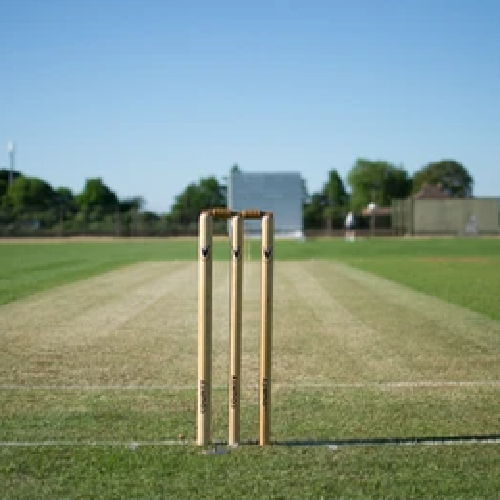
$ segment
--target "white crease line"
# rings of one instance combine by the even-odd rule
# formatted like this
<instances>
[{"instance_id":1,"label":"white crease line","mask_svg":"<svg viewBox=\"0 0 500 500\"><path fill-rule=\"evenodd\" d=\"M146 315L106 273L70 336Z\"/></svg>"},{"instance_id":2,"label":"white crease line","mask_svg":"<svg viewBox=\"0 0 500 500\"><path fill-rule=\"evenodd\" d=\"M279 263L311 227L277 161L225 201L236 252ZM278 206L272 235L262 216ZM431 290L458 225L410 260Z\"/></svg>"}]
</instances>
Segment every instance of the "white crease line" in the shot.
<instances>
[{"instance_id":1,"label":"white crease line","mask_svg":"<svg viewBox=\"0 0 500 500\"><path fill-rule=\"evenodd\" d=\"M357 388L361 389L366 388L408 388L431 387L477 387L500 386L500 380L484 380L480 381L412 381L378 382L342 383L315 382L299 383L276 383L272 385L275 389L284 388L296 389L329 388ZM181 391L198 389L195 385L187 385L183 386L171 385L35 385L13 384L4 384L0 386L0 390L112 390L120 391L125 390L137 391L144 390ZM213 385L212 390L223 390L228 389L228 385ZM258 385L245 385L243 389L258 389Z\"/></svg>"},{"instance_id":2,"label":"white crease line","mask_svg":"<svg viewBox=\"0 0 500 500\"><path fill-rule=\"evenodd\" d=\"M385 439L379 440L373 439L346 441L339 440L323 441L278 440L271 443L272 446L289 447L310 447L325 446L333 450L344 447L393 446L410 446L471 445L500 444L500 437L464 437L462 438L444 438L440 439L432 438L427 438L396 440ZM196 441L192 440L134 441L81 441L48 440L44 441L0 441L0 447L24 447L28 448L43 447L125 447L134 450L140 447L196 446ZM258 441L241 442L242 446L256 445ZM219 442L215 441L211 446L228 446L224 441Z\"/></svg>"},{"instance_id":3,"label":"white crease line","mask_svg":"<svg viewBox=\"0 0 500 500\"><path fill-rule=\"evenodd\" d=\"M132 449L148 446L152 447L155 446L180 446L195 445L196 441L184 440L166 440L162 441L86 441L38 441L0 441L0 447L126 447ZM214 444L216 447L218 444Z\"/></svg>"},{"instance_id":4,"label":"white crease line","mask_svg":"<svg viewBox=\"0 0 500 500\"><path fill-rule=\"evenodd\" d=\"M500 386L500 380L485 380L481 381L407 381L385 382L345 383L320 383L286 384L287 387L308 388L378 388L427 387L463 387L486 386Z\"/></svg>"},{"instance_id":5,"label":"white crease line","mask_svg":"<svg viewBox=\"0 0 500 500\"><path fill-rule=\"evenodd\" d=\"M0 390L81 390L108 390L112 391L129 390L164 390L174 391L195 390L197 387L193 385L180 386L172 385L35 385L13 384L0 385ZM212 387L213 390L218 390L227 389L228 385L217 385Z\"/></svg>"}]
</instances>

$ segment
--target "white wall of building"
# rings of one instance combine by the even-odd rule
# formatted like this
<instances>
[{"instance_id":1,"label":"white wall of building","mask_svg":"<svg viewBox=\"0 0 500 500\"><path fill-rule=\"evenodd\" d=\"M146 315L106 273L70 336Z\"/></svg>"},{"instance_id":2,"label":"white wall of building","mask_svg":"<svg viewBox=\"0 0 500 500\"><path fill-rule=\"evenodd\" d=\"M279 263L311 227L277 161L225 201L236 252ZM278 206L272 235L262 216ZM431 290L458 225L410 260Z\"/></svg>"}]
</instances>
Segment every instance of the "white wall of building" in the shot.
<instances>
[{"instance_id":1,"label":"white wall of building","mask_svg":"<svg viewBox=\"0 0 500 500\"><path fill-rule=\"evenodd\" d=\"M274 212L275 222L275 237L303 237L303 216L302 212L303 186L301 173L293 172L235 172L230 175L228 181L228 208L237 211L248 209L257 209ZM245 231L247 235L252 234L260 236L260 221L245 221Z\"/></svg>"}]
</instances>

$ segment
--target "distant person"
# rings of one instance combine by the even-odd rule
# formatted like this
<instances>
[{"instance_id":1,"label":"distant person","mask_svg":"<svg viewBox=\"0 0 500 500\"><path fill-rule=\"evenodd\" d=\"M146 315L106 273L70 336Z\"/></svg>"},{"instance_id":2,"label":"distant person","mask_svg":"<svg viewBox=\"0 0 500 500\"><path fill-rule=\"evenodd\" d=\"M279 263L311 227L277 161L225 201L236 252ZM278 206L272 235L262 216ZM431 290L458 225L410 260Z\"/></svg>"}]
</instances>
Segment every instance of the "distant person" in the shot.
<instances>
[{"instance_id":1,"label":"distant person","mask_svg":"<svg viewBox=\"0 0 500 500\"><path fill-rule=\"evenodd\" d=\"M346 230L345 237L347 241L354 241L355 239L355 220L352 211L349 211L346 217L345 222L345 226Z\"/></svg>"}]
</instances>

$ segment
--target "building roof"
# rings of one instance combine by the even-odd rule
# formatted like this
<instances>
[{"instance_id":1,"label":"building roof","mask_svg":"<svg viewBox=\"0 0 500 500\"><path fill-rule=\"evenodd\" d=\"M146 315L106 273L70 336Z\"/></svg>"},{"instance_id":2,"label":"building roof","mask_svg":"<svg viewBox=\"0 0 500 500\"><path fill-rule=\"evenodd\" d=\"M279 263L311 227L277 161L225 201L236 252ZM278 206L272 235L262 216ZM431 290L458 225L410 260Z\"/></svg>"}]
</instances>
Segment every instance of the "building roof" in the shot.
<instances>
[{"instance_id":1,"label":"building roof","mask_svg":"<svg viewBox=\"0 0 500 500\"><path fill-rule=\"evenodd\" d=\"M434 185L424 184L419 192L412 196L415 199L446 199L451 198L449 194L445 192L441 184Z\"/></svg>"}]
</instances>

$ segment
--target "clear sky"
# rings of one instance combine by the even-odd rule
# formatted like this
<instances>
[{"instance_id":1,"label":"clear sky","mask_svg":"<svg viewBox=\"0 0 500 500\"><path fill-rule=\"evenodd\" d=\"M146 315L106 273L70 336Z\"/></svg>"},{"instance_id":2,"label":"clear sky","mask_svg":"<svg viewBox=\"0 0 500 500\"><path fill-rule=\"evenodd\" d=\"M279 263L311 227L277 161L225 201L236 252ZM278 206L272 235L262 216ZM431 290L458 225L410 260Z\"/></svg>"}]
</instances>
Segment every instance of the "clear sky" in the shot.
<instances>
[{"instance_id":1,"label":"clear sky","mask_svg":"<svg viewBox=\"0 0 500 500\"><path fill-rule=\"evenodd\" d=\"M430 161L451 158L463 163L475 178L475 195L500 196L500 0L26 0L0 0L0 139L4 144L0 165L7 164L6 142L13 138L17 146L16 167L24 173L48 180L54 187L65 186L80 192L87 177L99 176L121 196L144 195L149 209L165 212L188 183L212 174L221 179L235 162L245 171L301 171L311 192L320 188L333 167L345 178L357 157L388 160L413 172Z\"/></svg>"}]
</instances>

